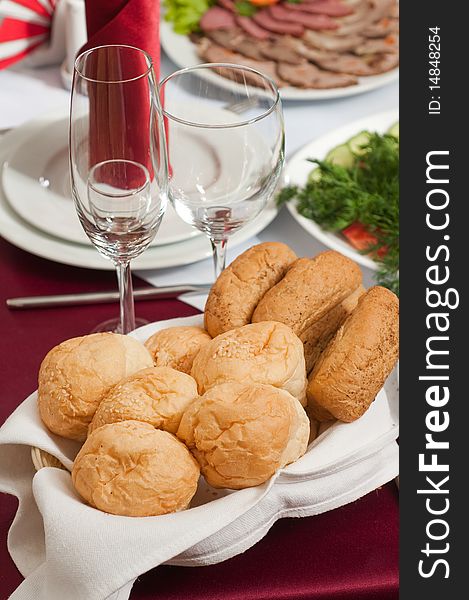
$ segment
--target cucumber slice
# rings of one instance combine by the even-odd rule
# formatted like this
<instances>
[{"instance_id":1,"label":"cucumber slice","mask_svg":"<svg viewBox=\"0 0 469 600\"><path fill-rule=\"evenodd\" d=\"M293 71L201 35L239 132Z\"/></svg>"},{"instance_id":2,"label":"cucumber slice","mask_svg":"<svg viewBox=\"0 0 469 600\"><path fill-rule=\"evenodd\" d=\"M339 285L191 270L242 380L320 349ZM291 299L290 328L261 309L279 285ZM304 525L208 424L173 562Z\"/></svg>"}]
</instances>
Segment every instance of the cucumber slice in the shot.
<instances>
[{"instance_id":1,"label":"cucumber slice","mask_svg":"<svg viewBox=\"0 0 469 600\"><path fill-rule=\"evenodd\" d=\"M346 144L342 144L332 149L326 156L325 160L334 164L342 166L345 168L349 168L353 166L354 162L354 157L348 145Z\"/></svg>"},{"instance_id":2,"label":"cucumber slice","mask_svg":"<svg viewBox=\"0 0 469 600\"><path fill-rule=\"evenodd\" d=\"M346 143L352 153L357 154L363 154L363 146L367 145L370 139L370 132L366 131L362 131L348 140Z\"/></svg>"},{"instance_id":3,"label":"cucumber slice","mask_svg":"<svg viewBox=\"0 0 469 600\"><path fill-rule=\"evenodd\" d=\"M388 129L387 133L388 133L393 136L399 140L399 121L395 123Z\"/></svg>"}]
</instances>

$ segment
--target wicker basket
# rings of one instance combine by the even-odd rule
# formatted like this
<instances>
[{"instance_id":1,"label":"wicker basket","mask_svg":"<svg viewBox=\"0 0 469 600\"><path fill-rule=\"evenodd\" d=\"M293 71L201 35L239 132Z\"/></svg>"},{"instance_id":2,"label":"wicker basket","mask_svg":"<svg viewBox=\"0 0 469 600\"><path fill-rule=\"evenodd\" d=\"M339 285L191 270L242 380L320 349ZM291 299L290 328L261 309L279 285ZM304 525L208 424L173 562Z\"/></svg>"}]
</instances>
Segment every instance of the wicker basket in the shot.
<instances>
[{"instance_id":1,"label":"wicker basket","mask_svg":"<svg viewBox=\"0 0 469 600\"><path fill-rule=\"evenodd\" d=\"M54 467L62 469L67 470L65 466L54 456L36 447L31 447L31 456L34 466L37 471L44 467Z\"/></svg>"}]
</instances>

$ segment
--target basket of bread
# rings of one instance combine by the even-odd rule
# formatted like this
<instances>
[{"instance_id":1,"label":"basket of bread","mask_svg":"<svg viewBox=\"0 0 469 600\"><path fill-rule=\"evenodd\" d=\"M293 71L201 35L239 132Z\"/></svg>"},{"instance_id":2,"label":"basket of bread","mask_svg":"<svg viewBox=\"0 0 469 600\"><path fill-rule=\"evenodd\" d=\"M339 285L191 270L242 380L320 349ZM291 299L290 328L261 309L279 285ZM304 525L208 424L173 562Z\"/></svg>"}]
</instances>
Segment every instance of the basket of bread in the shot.
<instances>
[{"instance_id":1,"label":"basket of bread","mask_svg":"<svg viewBox=\"0 0 469 600\"><path fill-rule=\"evenodd\" d=\"M378 286L364 290L360 268L351 260L335 251L326 251L313 258L298 258L286 244L269 242L250 247L223 271L209 292L204 315L183 320L195 324L164 326L151 324L129 336L107 333L93 334L65 341L49 351L40 366L37 405L42 423L56 436L79 442L80 447L71 467L71 481L82 502L105 513L133 517L157 516L182 511L234 491L263 485L306 454L319 451L321 433L339 423L343 429L365 415L385 383L398 358L398 299L391 291ZM34 447L31 452L35 467L62 466L54 455Z\"/></svg>"}]
</instances>

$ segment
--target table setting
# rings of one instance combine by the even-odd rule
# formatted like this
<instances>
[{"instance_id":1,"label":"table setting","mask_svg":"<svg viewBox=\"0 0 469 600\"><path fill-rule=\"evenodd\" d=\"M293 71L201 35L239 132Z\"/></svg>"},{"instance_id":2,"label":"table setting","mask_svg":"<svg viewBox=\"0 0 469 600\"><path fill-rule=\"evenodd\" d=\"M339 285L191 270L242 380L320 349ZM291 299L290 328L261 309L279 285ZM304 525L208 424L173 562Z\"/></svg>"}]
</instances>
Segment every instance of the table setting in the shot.
<instances>
[{"instance_id":1,"label":"table setting","mask_svg":"<svg viewBox=\"0 0 469 600\"><path fill-rule=\"evenodd\" d=\"M129 0L125 2L77 0L1 0L0 5L0 217L3 398L0 431L1 597L23 599L227 598L388 600L398 598L399 371L398 364L399 223L398 3L390 0L216 1Z\"/></svg>"}]
</instances>

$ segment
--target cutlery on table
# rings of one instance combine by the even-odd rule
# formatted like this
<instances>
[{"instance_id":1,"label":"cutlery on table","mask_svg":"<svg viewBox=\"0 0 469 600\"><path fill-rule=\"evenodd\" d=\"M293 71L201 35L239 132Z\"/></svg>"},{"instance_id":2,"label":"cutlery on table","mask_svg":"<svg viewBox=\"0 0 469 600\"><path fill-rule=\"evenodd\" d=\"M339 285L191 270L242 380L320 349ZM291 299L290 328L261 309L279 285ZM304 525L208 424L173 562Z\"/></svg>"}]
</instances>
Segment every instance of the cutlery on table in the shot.
<instances>
[{"instance_id":1,"label":"cutlery on table","mask_svg":"<svg viewBox=\"0 0 469 600\"><path fill-rule=\"evenodd\" d=\"M58 306L69 306L104 303L119 301L119 291L106 291L104 292L97 292L66 294L37 296L11 298L6 300L7 307L14 309L43 308ZM210 285L177 285L154 288L150 287L133 290L134 300L145 300L171 298L187 293L199 294L208 293L210 289Z\"/></svg>"}]
</instances>

